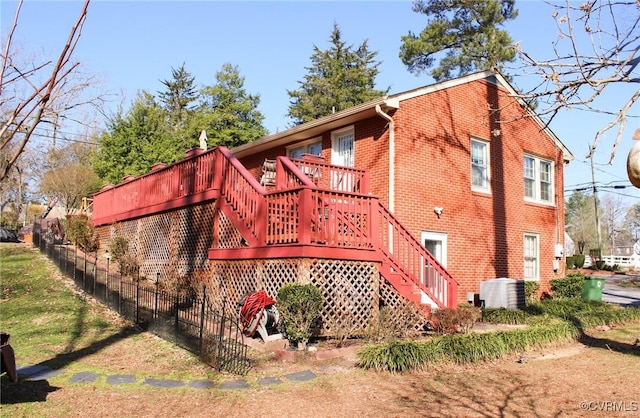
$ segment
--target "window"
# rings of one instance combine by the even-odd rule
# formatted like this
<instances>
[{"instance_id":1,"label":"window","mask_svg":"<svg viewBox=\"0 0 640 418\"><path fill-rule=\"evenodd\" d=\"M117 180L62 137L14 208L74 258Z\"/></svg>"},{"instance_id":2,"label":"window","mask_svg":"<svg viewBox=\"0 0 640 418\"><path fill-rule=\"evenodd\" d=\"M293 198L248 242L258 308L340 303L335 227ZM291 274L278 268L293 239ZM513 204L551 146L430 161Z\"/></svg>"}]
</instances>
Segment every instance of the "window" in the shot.
<instances>
[{"instance_id":1,"label":"window","mask_svg":"<svg viewBox=\"0 0 640 418\"><path fill-rule=\"evenodd\" d=\"M447 233L426 231L422 231L422 239L424 247L445 267L447 266Z\"/></svg>"},{"instance_id":2,"label":"window","mask_svg":"<svg viewBox=\"0 0 640 418\"><path fill-rule=\"evenodd\" d=\"M539 279L539 238L537 234L524 234L524 279Z\"/></svg>"},{"instance_id":3,"label":"window","mask_svg":"<svg viewBox=\"0 0 640 418\"><path fill-rule=\"evenodd\" d=\"M355 162L354 159L354 132L352 127L347 129L332 133L332 164L349 167L353 167Z\"/></svg>"},{"instance_id":4,"label":"window","mask_svg":"<svg viewBox=\"0 0 640 418\"><path fill-rule=\"evenodd\" d=\"M471 168L472 190L489 192L488 151L488 142L471 139Z\"/></svg>"},{"instance_id":5,"label":"window","mask_svg":"<svg viewBox=\"0 0 640 418\"><path fill-rule=\"evenodd\" d=\"M553 169L552 162L535 157L525 155L524 160L524 177L525 199L527 200L552 204L554 199L553 192Z\"/></svg>"},{"instance_id":6,"label":"window","mask_svg":"<svg viewBox=\"0 0 640 418\"><path fill-rule=\"evenodd\" d=\"M314 155L321 156L322 150L322 143L321 139L314 139L303 143L299 143L292 147L287 148L287 156L290 158L294 158L301 159L303 156L303 154L309 154Z\"/></svg>"}]
</instances>

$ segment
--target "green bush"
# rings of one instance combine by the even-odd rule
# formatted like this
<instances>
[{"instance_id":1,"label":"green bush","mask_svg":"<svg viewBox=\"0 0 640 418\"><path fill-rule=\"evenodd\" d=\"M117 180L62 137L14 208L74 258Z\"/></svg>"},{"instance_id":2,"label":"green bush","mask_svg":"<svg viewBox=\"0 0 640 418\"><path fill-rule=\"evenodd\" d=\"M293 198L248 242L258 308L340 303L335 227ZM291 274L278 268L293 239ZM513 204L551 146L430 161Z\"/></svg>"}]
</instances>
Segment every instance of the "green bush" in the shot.
<instances>
[{"instance_id":1,"label":"green bush","mask_svg":"<svg viewBox=\"0 0 640 418\"><path fill-rule=\"evenodd\" d=\"M525 281L525 302L527 303L534 302L538 301L538 292L540 288L540 286L539 282L530 280L526 280L528 281Z\"/></svg>"},{"instance_id":2,"label":"green bush","mask_svg":"<svg viewBox=\"0 0 640 418\"><path fill-rule=\"evenodd\" d=\"M579 269L583 268L585 263L585 255L583 254L577 254L573 256L574 258L575 267Z\"/></svg>"},{"instance_id":3,"label":"green bush","mask_svg":"<svg viewBox=\"0 0 640 418\"><path fill-rule=\"evenodd\" d=\"M567 269L574 269L575 265L575 257L573 256L567 256L566 259L566 265Z\"/></svg>"},{"instance_id":4,"label":"green bush","mask_svg":"<svg viewBox=\"0 0 640 418\"><path fill-rule=\"evenodd\" d=\"M95 252L99 247L99 239L89 219L85 216L75 216L69 218L66 229L67 238L79 248L86 252Z\"/></svg>"},{"instance_id":5,"label":"green bush","mask_svg":"<svg viewBox=\"0 0 640 418\"><path fill-rule=\"evenodd\" d=\"M323 297L321 293L317 288L310 284L303 285L298 283L288 283L281 287L277 297L278 309L283 321L287 337L290 341L298 343L305 347L312 334L312 327L319 315L323 301Z\"/></svg>"},{"instance_id":6,"label":"green bush","mask_svg":"<svg viewBox=\"0 0 640 418\"><path fill-rule=\"evenodd\" d=\"M379 371L399 372L403 372L420 369L429 361L428 351L424 349L424 344L418 342L407 340L404 341L392 340L386 343L375 345L370 345L363 348L358 354L359 360L358 365L363 368Z\"/></svg>"},{"instance_id":7,"label":"green bush","mask_svg":"<svg viewBox=\"0 0 640 418\"><path fill-rule=\"evenodd\" d=\"M521 310L517 310L504 308L484 308L482 314L482 321L497 324L509 324L507 325L525 324L528 316L527 312Z\"/></svg>"},{"instance_id":8,"label":"green bush","mask_svg":"<svg viewBox=\"0 0 640 418\"><path fill-rule=\"evenodd\" d=\"M607 266L605 261L601 260L597 260L595 263L596 269L599 270L606 270Z\"/></svg>"},{"instance_id":9,"label":"green bush","mask_svg":"<svg viewBox=\"0 0 640 418\"><path fill-rule=\"evenodd\" d=\"M552 279L550 281L552 296L558 298L581 298L585 276L580 273L569 273L566 278Z\"/></svg>"},{"instance_id":10,"label":"green bush","mask_svg":"<svg viewBox=\"0 0 640 418\"><path fill-rule=\"evenodd\" d=\"M523 311L510 311L519 313L519 320L525 315L526 328L516 330L437 336L425 342L393 341L383 344L367 346L358 352L359 366L368 369L383 371L400 372L421 369L428 365L447 361L461 364L492 360L549 345L577 339L582 335L585 329L605 324L614 325L640 321L640 307L622 307L602 302L586 301L579 299L547 299L528 307L529 316ZM500 316L509 310L503 309L484 311L486 316Z\"/></svg>"}]
</instances>

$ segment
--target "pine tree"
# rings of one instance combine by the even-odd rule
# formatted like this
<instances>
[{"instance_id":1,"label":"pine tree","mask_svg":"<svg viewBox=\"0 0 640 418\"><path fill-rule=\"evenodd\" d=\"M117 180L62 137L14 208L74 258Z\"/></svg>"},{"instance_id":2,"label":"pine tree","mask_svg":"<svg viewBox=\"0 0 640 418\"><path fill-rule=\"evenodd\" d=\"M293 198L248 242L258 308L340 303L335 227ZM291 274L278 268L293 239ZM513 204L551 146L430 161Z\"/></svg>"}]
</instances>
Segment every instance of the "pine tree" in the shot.
<instances>
[{"instance_id":1,"label":"pine tree","mask_svg":"<svg viewBox=\"0 0 640 418\"><path fill-rule=\"evenodd\" d=\"M399 56L411 73L421 73L433 68L439 58L438 66L432 69L430 74L437 82L481 70L501 70L503 62L513 62L517 52L508 33L498 27L508 21L516 18L515 0L489 0L479 1L457 0L416 0L413 7L414 12L425 14L429 19L427 25L418 36L412 32L402 38L402 43ZM445 56L440 58L442 52Z\"/></svg>"},{"instance_id":2,"label":"pine tree","mask_svg":"<svg viewBox=\"0 0 640 418\"><path fill-rule=\"evenodd\" d=\"M226 63L216 74L217 83L212 86L206 86L201 91L201 100L196 112L196 116L191 120L192 133L197 136L203 128L206 131L210 145L223 145L230 148L253 141L267 134L267 130L262 124L264 117L257 108L260 101L260 96L248 94L244 88L244 77L240 76L239 67Z\"/></svg>"},{"instance_id":3,"label":"pine tree","mask_svg":"<svg viewBox=\"0 0 640 418\"><path fill-rule=\"evenodd\" d=\"M137 175L144 174L157 162L169 163L179 160L189 148L182 140L177 140L167 125L167 114L150 93L141 91L130 109L126 114L119 114L110 120L107 128L100 138L97 152L92 160L93 168L103 182L117 184L127 175Z\"/></svg>"},{"instance_id":4,"label":"pine tree","mask_svg":"<svg viewBox=\"0 0 640 418\"><path fill-rule=\"evenodd\" d=\"M331 48L323 50L314 45L311 58L312 65L305 68L308 72L303 81L299 81L300 89L287 92L291 99L288 114L295 125L307 122L354 106L385 95L389 89L382 91L375 89L375 79L378 74L380 62L375 60L377 53L370 51L366 40L355 50L343 41L338 26L335 22L330 37Z\"/></svg>"},{"instance_id":5,"label":"pine tree","mask_svg":"<svg viewBox=\"0 0 640 418\"><path fill-rule=\"evenodd\" d=\"M179 69L172 68L172 80L161 80L162 84L166 87L166 91L158 92L159 97L164 109L168 114L171 125L174 131L184 128L191 111L192 111L199 96L195 83L195 77L186 71L184 62Z\"/></svg>"}]
</instances>

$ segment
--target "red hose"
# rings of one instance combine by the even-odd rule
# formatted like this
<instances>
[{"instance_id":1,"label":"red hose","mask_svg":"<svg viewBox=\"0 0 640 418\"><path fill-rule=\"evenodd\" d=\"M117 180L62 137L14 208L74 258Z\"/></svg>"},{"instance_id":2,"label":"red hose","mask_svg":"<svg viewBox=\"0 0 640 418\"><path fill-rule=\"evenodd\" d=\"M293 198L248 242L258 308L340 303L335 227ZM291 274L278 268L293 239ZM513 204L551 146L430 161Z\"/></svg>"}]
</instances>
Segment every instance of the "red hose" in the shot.
<instances>
[{"instance_id":1,"label":"red hose","mask_svg":"<svg viewBox=\"0 0 640 418\"><path fill-rule=\"evenodd\" d=\"M253 329L250 330L248 334L249 336L253 334L261 320L265 308L272 305L276 304L275 300L268 296L264 290L260 290L247 296L240 310L240 316L243 328L248 328L253 318L257 316L257 320Z\"/></svg>"}]
</instances>

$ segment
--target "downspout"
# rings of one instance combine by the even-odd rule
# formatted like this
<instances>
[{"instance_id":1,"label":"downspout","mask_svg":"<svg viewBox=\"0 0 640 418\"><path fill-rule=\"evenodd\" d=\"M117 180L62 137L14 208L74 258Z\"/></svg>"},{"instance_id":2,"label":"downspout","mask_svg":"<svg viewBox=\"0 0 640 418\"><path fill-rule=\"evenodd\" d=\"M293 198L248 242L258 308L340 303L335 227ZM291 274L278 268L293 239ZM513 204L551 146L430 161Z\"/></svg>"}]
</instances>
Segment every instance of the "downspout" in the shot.
<instances>
[{"instance_id":1,"label":"downspout","mask_svg":"<svg viewBox=\"0 0 640 418\"><path fill-rule=\"evenodd\" d=\"M383 112L380 105L376 105L375 108L377 114L389 122L389 167L388 186L389 200L388 205L390 213L394 213L395 199L395 150L395 127L393 118L389 115Z\"/></svg>"}]
</instances>

